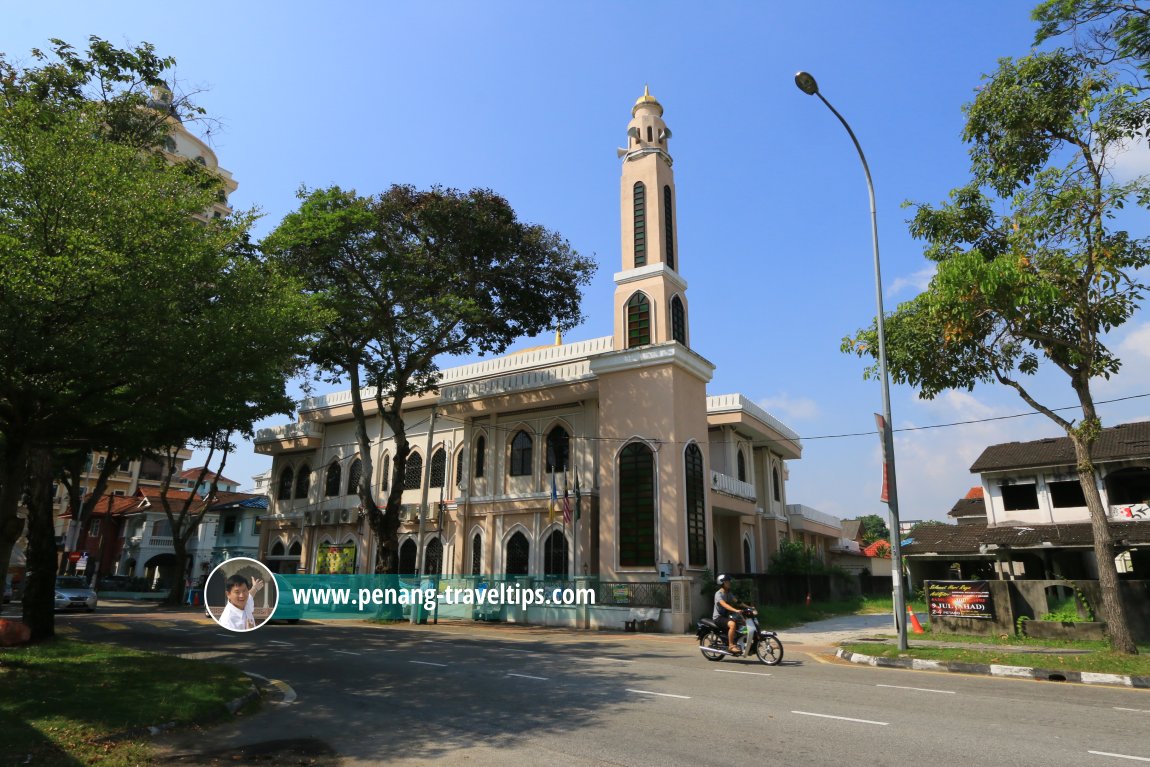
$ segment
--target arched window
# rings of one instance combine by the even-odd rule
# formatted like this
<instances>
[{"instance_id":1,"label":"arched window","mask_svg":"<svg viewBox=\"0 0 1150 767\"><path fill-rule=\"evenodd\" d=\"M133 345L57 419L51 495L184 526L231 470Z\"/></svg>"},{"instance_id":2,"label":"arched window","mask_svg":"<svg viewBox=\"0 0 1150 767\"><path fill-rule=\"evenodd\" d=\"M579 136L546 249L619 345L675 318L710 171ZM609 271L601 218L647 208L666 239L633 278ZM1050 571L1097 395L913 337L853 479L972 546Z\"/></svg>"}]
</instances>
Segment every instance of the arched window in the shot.
<instances>
[{"instance_id":1,"label":"arched window","mask_svg":"<svg viewBox=\"0 0 1150 767\"><path fill-rule=\"evenodd\" d=\"M383 458L381 473L381 489L386 490L388 489L391 479L391 472L390 455L386 453Z\"/></svg>"},{"instance_id":2,"label":"arched window","mask_svg":"<svg viewBox=\"0 0 1150 767\"><path fill-rule=\"evenodd\" d=\"M648 125L647 128L647 139L648 143L653 142L653 130L652 126Z\"/></svg>"},{"instance_id":3,"label":"arched window","mask_svg":"<svg viewBox=\"0 0 1150 767\"><path fill-rule=\"evenodd\" d=\"M511 447L511 453L510 476L530 476L532 472L532 439L525 431L520 430L513 436Z\"/></svg>"},{"instance_id":4,"label":"arched window","mask_svg":"<svg viewBox=\"0 0 1150 767\"><path fill-rule=\"evenodd\" d=\"M569 577L568 546L566 535L561 530L554 530L547 538L544 545L544 577L565 578Z\"/></svg>"},{"instance_id":5,"label":"arched window","mask_svg":"<svg viewBox=\"0 0 1150 767\"><path fill-rule=\"evenodd\" d=\"M674 236L674 230L672 216L672 194L669 185L663 187L663 198L665 230L665 261L667 266L673 270L675 268L674 259L674 248L673 244Z\"/></svg>"},{"instance_id":6,"label":"arched window","mask_svg":"<svg viewBox=\"0 0 1150 767\"><path fill-rule=\"evenodd\" d=\"M416 560L417 548L413 539L408 539L401 545L399 553L399 573L405 575L410 575L415 574L416 568Z\"/></svg>"},{"instance_id":7,"label":"arched window","mask_svg":"<svg viewBox=\"0 0 1150 767\"><path fill-rule=\"evenodd\" d=\"M672 299L671 304L671 321L672 339L686 346L685 315L683 304L679 296L675 295Z\"/></svg>"},{"instance_id":8,"label":"arched window","mask_svg":"<svg viewBox=\"0 0 1150 767\"><path fill-rule=\"evenodd\" d=\"M281 474L277 494L278 500L289 500L291 497L294 478L294 473L291 467L285 467Z\"/></svg>"},{"instance_id":9,"label":"arched window","mask_svg":"<svg viewBox=\"0 0 1150 767\"><path fill-rule=\"evenodd\" d=\"M486 453L485 437L481 435L475 440L475 447L474 478L483 478L485 466L485 451Z\"/></svg>"},{"instance_id":10,"label":"arched window","mask_svg":"<svg viewBox=\"0 0 1150 767\"><path fill-rule=\"evenodd\" d=\"M340 493L342 471L338 461L333 461L327 468L325 487L325 496L338 496Z\"/></svg>"},{"instance_id":11,"label":"arched window","mask_svg":"<svg viewBox=\"0 0 1150 767\"><path fill-rule=\"evenodd\" d=\"M743 452L740 448L737 452L737 478L739 482L747 482L746 460Z\"/></svg>"},{"instance_id":12,"label":"arched window","mask_svg":"<svg viewBox=\"0 0 1150 767\"><path fill-rule=\"evenodd\" d=\"M647 262L646 251L646 235L645 226L646 222L645 205L645 185L641 182L636 182L633 189L634 225L634 267L645 266Z\"/></svg>"},{"instance_id":13,"label":"arched window","mask_svg":"<svg viewBox=\"0 0 1150 767\"><path fill-rule=\"evenodd\" d=\"M688 561L691 566L706 566L705 498L704 471L702 452L696 444L688 444L685 453L686 512L688 555Z\"/></svg>"},{"instance_id":14,"label":"arched window","mask_svg":"<svg viewBox=\"0 0 1150 767\"><path fill-rule=\"evenodd\" d=\"M358 486L361 480L362 474L362 463L361 459L357 457L352 462L349 468L346 495L354 495L358 494Z\"/></svg>"},{"instance_id":15,"label":"arched window","mask_svg":"<svg viewBox=\"0 0 1150 767\"><path fill-rule=\"evenodd\" d=\"M295 481L294 497L297 499L305 499L309 496L310 488L311 470L309 465L305 462L300 468Z\"/></svg>"},{"instance_id":16,"label":"arched window","mask_svg":"<svg viewBox=\"0 0 1150 767\"><path fill-rule=\"evenodd\" d=\"M444 487L446 482L446 454L444 448L440 448L432 454L430 472L429 487Z\"/></svg>"},{"instance_id":17,"label":"arched window","mask_svg":"<svg viewBox=\"0 0 1150 767\"><path fill-rule=\"evenodd\" d=\"M425 549L424 562L424 568L423 570L425 574L442 574L443 554L443 546L440 539L437 537L431 540L427 545Z\"/></svg>"},{"instance_id":18,"label":"arched window","mask_svg":"<svg viewBox=\"0 0 1150 767\"><path fill-rule=\"evenodd\" d=\"M529 570L530 552L530 545L525 535L517 531L508 541L506 548L505 571L506 575L527 575Z\"/></svg>"},{"instance_id":19,"label":"arched window","mask_svg":"<svg viewBox=\"0 0 1150 767\"><path fill-rule=\"evenodd\" d=\"M292 557L299 558L302 554L302 547L300 541L294 541L290 546L288 550L288 555Z\"/></svg>"},{"instance_id":20,"label":"arched window","mask_svg":"<svg viewBox=\"0 0 1150 767\"><path fill-rule=\"evenodd\" d=\"M461 488L463 483L464 471L464 458L465 452L461 449L457 456L455 471L455 483L457 488Z\"/></svg>"},{"instance_id":21,"label":"arched window","mask_svg":"<svg viewBox=\"0 0 1150 767\"><path fill-rule=\"evenodd\" d=\"M743 572L748 573L753 572L753 569L750 543L748 539L744 538L743 543Z\"/></svg>"},{"instance_id":22,"label":"arched window","mask_svg":"<svg viewBox=\"0 0 1150 767\"><path fill-rule=\"evenodd\" d=\"M547 435L547 440L546 472L564 472L569 466L570 438L564 427L556 426Z\"/></svg>"},{"instance_id":23,"label":"arched window","mask_svg":"<svg viewBox=\"0 0 1150 767\"><path fill-rule=\"evenodd\" d=\"M284 556L285 552L285 547L281 541L277 541L272 547L270 552L270 556L279 557Z\"/></svg>"},{"instance_id":24,"label":"arched window","mask_svg":"<svg viewBox=\"0 0 1150 767\"><path fill-rule=\"evenodd\" d=\"M631 443L622 450L618 463L618 472L620 489L619 510L619 562L622 567L654 566L656 557L655 548L654 460L652 450L642 443Z\"/></svg>"},{"instance_id":25,"label":"arched window","mask_svg":"<svg viewBox=\"0 0 1150 767\"><path fill-rule=\"evenodd\" d=\"M633 348L651 343L650 304L645 294L638 292L629 299L627 306L627 348Z\"/></svg>"},{"instance_id":26,"label":"arched window","mask_svg":"<svg viewBox=\"0 0 1150 767\"><path fill-rule=\"evenodd\" d=\"M421 455L413 451L407 455L404 476L404 490L418 489L422 486L423 460Z\"/></svg>"},{"instance_id":27,"label":"arched window","mask_svg":"<svg viewBox=\"0 0 1150 767\"><path fill-rule=\"evenodd\" d=\"M779 475L777 467L772 469L773 491L773 497L775 501L781 502L781 497Z\"/></svg>"},{"instance_id":28,"label":"arched window","mask_svg":"<svg viewBox=\"0 0 1150 767\"><path fill-rule=\"evenodd\" d=\"M471 575L478 575L481 573L482 551L482 539L480 534L476 533L473 538L472 542L471 561Z\"/></svg>"}]
</instances>

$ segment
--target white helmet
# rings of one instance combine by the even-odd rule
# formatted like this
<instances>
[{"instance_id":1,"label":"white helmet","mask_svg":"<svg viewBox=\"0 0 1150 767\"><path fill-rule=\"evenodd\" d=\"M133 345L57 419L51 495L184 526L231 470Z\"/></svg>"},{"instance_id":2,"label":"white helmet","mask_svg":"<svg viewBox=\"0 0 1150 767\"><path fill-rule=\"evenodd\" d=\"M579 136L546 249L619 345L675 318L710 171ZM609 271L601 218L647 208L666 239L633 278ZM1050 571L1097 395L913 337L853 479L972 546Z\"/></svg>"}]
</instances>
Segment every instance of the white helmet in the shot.
<instances>
[{"instance_id":1,"label":"white helmet","mask_svg":"<svg viewBox=\"0 0 1150 767\"><path fill-rule=\"evenodd\" d=\"M732 579L728 575L724 574L720 574L717 579L717 583L720 587L724 582L728 582Z\"/></svg>"}]
</instances>

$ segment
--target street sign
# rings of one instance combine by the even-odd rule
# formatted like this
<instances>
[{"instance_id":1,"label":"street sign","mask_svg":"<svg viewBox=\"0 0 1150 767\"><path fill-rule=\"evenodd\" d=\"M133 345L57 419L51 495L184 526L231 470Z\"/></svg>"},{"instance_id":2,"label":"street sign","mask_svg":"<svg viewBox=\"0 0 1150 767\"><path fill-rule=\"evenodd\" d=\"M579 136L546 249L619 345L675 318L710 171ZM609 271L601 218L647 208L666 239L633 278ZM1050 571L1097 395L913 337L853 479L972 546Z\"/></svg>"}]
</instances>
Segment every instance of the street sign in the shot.
<instances>
[{"instance_id":1,"label":"street sign","mask_svg":"<svg viewBox=\"0 0 1150 767\"><path fill-rule=\"evenodd\" d=\"M69 553L68 558L70 563L77 563L81 558L83 556L83 552L79 551L74 551Z\"/></svg>"}]
</instances>

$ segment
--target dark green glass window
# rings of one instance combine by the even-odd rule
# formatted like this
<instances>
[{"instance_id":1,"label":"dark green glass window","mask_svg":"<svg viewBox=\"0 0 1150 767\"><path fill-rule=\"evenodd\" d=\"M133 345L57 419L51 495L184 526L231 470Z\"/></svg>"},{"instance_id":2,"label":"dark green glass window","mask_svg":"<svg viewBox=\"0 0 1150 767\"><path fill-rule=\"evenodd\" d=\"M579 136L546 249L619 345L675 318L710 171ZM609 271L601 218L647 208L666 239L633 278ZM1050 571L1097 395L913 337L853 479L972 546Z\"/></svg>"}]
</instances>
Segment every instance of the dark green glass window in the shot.
<instances>
[{"instance_id":1,"label":"dark green glass window","mask_svg":"<svg viewBox=\"0 0 1150 767\"><path fill-rule=\"evenodd\" d=\"M358 488L362 475L362 463L361 459L357 458L352 461L349 469L346 495L354 495L358 493Z\"/></svg>"},{"instance_id":2,"label":"dark green glass window","mask_svg":"<svg viewBox=\"0 0 1150 767\"><path fill-rule=\"evenodd\" d=\"M295 490L294 497L297 499L306 499L310 491L310 483L311 471L309 465L306 463L301 466L295 482Z\"/></svg>"},{"instance_id":3,"label":"dark green glass window","mask_svg":"<svg viewBox=\"0 0 1150 767\"><path fill-rule=\"evenodd\" d=\"M685 313L682 302L679 296L673 296L671 303L671 321L672 339L686 346L685 319Z\"/></svg>"},{"instance_id":4,"label":"dark green glass window","mask_svg":"<svg viewBox=\"0 0 1150 767\"><path fill-rule=\"evenodd\" d=\"M471 575L480 575L482 551L482 540L480 534L476 533L473 538L472 545L472 562Z\"/></svg>"},{"instance_id":5,"label":"dark green glass window","mask_svg":"<svg viewBox=\"0 0 1150 767\"><path fill-rule=\"evenodd\" d=\"M632 443L621 451L618 464L620 489L619 508L619 561L621 566L628 567L654 566L656 558L655 540L654 459L652 451L644 444Z\"/></svg>"},{"instance_id":6,"label":"dark green glass window","mask_svg":"<svg viewBox=\"0 0 1150 767\"><path fill-rule=\"evenodd\" d=\"M277 494L277 500L289 500L291 497L294 478L294 473L291 467L286 467L281 474L280 482Z\"/></svg>"},{"instance_id":7,"label":"dark green glass window","mask_svg":"<svg viewBox=\"0 0 1150 767\"><path fill-rule=\"evenodd\" d=\"M530 545L526 537L520 532L516 532L508 541L506 549L506 566L505 571L507 575L527 575L529 571L530 553Z\"/></svg>"},{"instance_id":8,"label":"dark green glass window","mask_svg":"<svg viewBox=\"0 0 1150 767\"><path fill-rule=\"evenodd\" d=\"M741 482L746 482L747 480L746 460L742 451L740 449L737 454L737 479Z\"/></svg>"},{"instance_id":9,"label":"dark green glass window","mask_svg":"<svg viewBox=\"0 0 1150 767\"><path fill-rule=\"evenodd\" d=\"M686 520L687 525L688 561L691 566L706 566L705 498L703 456L697 444L689 444L685 452Z\"/></svg>"},{"instance_id":10,"label":"dark green glass window","mask_svg":"<svg viewBox=\"0 0 1150 767\"><path fill-rule=\"evenodd\" d=\"M407 457L404 474L404 490L420 489L422 482L423 464L423 460L421 455L412 451Z\"/></svg>"},{"instance_id":11,"label":"dark green glass window","mask_svg":"<svg viewBox=\"0 0 1150 767\"><path fill-rule=\"evenodd\" d=\"M672 194L669 185L665 185L663 189L664 205L665 239L665 262L670 269L675 269L673 236L674 230L672 216Z\"/></svg>"},{"instance_id":12,"label":"dark green glass window","mask_svg":"<svg viewBox=\"0 0 1150 767\"><path fill-rule=\"evenodd\" d=\"M642 293L635 293L628 302L627 307L628 334L627 347L631 348L651 343L650 304L646 296Z\"/></svg>"},{"instance_id":13,"label":"dark green glass window","mask_svg":"<svg viewBox=\"0 0 1150 767\"><path fill-rule=\"evenodd\" d=\"M341 468L338 462L334 462L327 468L325 491L325 496L338 496L340 492L342 472Z\"/></svg>"},{"instance_id":14,"label":"dark green glass window","mask_svg":"<svg viewBox=\"0 0 1150 767\"><path fill-rule=\"evenodd\" d=\"M400 546L399 561L399 571L401 574L408 575L414 574L416 569L416 558L417 548L414 540L408 539Z\"/></svg>"},{"instance_id":15,"label":"dark green glass window","mask_svg":"<svg viewBox=\"0 0 1150 767\"><path fill-rule=\"evenodd\" d=\"M516 433L512 441L510 471L510 476L530 476L532 472L532 439L526 432L521 430Z\"/></svg>"},{"instance_id":16,"label":"dark green glass window","mask_svg":"<svg viewBox=\"0 0 1150 767\"><path fill-rule=\"evenodd\" d=\"M555 530L546 539L544 547L544 576L552 578L565 578L569 577L568 546L566 536L560 530Z\"/></svg>"},{"instance_id":17,"label":"dark green glass window","mask_svg":"<svg viewBox=\"0 0 1150 767\"><path fill-rule=\"evenodd\" d=\"M570 443L569 436L564 428L557 426L548 433L547 438L546 472L565 472L569 465L569 457Z\"/></svg>"},{"instance_id":18,"label":"dark green glass window","mask_svg":"<svg viewBox=\"0 0 1150 767\"><path fill-rule=\"evenodd\" d=\"M636 182L633 189L634 227L634 267L645 266L647 262L646 251L646 236L645 185L641 182Z\"/></svg>"},{"instance_id":19,"label":"dark green glass window","mask_svg":"<svg viewBox=\"0 0 1150 767\"><path fill-rule=\"evenodd\" d=\"M444 487L446 480L446 452L441 448L434 453L432 457L430 470L431 470L429 487Z\"/></svg>"}]
</instances>

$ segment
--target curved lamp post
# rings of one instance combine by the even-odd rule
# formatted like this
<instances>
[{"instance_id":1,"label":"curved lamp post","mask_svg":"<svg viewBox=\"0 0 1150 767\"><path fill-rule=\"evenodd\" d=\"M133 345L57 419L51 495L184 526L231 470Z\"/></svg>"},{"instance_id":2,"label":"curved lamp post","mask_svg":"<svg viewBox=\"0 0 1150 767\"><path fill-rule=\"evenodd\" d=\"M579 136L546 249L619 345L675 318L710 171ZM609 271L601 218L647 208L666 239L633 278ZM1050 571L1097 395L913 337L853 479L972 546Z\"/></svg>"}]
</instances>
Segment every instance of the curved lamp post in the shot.
<instances>
[{"instance_id":1,"label":"curved lamp post","mask_svg":"<svg viewBox=\"0 0 1150 767\"><path fill-rule=\"evenodd\" d=\"M885 340L884 318L875 197L870 171L863 151L851 127L843 117L820 92L815 78L807 72L800 71L795 76L795 82L798 88L808 95L816 95L844 126L856 148L862 164L866 179L870 202L877 310L876 322L878 338L880 375L882 380L883 440L891 534L892 580L893 611L898 632L899 649L907 650L907 610L902 581L902 567L894 451Z\"/></svg>"}]
</instances>

